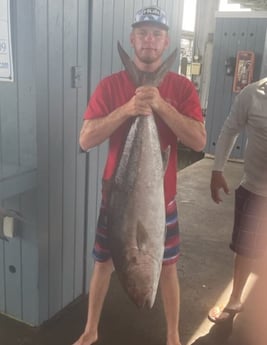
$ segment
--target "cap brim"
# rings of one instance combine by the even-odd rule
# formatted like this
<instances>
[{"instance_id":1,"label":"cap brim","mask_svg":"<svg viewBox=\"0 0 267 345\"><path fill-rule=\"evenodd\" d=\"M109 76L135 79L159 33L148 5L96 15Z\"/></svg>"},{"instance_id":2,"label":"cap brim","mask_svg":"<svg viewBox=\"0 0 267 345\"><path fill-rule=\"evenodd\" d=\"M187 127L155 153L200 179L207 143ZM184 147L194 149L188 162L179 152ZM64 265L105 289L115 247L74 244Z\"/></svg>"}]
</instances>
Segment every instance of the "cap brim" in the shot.
<instances>
[{"instance_id":1,"label":"cap brim","mask_svg":"<svg viewBox=\"0 0 267 345\"><path fill-rule=\"evenodd\" d=\"M137 22L132 24L133 29L134 28L144 25L148 24L159 27L167 31L169 30L169 28L166 24L160 23L153 21L146 20L146 21Z\"/></svg>"}]
</instances>

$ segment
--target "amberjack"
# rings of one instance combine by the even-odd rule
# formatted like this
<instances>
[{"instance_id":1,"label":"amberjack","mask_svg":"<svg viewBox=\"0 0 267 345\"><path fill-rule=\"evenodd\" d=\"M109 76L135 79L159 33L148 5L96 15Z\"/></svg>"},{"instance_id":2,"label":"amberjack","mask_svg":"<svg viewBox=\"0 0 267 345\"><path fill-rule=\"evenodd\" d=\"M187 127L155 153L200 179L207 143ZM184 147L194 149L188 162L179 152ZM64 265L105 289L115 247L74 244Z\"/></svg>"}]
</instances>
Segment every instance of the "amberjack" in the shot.
<instances>
[{"instance_id":1,"label":"amberjack","mask_svg":"<svg viewBox=\"0 0 267 345\"><path fill-rule=\"evenodd\" d=\"M136 117L131 126L109 191L107 221L109 232L109 243L114 266L121 284L132 301L139 307L152 307L154 303L157 292L161 270L164 251L164 245L166 230L166 217L164 193L164 176L169 156L169 148L164 152L162 152L154 116L140 116ZM155 72L144 72L139 70L118 42L118 49L122 62L136 87L144 85L158 86L172 65L177 55L176 49Z\"/></svg>"}]
</instances>

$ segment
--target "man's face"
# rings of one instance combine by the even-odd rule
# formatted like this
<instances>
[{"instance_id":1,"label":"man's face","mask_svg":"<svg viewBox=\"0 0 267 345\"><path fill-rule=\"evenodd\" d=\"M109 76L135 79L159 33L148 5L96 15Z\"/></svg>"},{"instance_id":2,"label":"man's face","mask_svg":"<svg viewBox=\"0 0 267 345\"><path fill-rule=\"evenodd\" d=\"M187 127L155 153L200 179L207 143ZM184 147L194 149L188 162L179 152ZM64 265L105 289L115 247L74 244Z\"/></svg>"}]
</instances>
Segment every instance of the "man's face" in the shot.
<instances>
[{"instance_id":1,"label":"man's face","mask_svg":"<svg viewBox=\"0 0 267 345\"><path fill-rule=\"evenodd\" d=\"M137 59L146 64L151 64L161 60L162 55L164 51L168 46L169 42L168 32L166 30L162 29L158 26L149 24L144 24L146 25L139 26L133 29L132 33L130 38L132 47L134 48L135 54Z\"/></svg>"}]
</instances>

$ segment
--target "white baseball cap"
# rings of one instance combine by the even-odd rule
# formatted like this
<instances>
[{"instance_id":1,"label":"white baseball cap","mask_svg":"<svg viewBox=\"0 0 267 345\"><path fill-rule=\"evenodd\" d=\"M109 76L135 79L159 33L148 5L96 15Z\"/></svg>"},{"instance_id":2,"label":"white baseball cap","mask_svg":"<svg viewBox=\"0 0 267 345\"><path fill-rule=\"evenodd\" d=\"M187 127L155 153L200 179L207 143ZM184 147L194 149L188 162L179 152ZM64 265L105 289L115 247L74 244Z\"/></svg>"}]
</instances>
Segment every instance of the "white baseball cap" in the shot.
<instances>
[{"instance_id":1,"label":"white baseball cap","mask_svg":"<svg viewBox=\"0 0 267 345\"><path fill-rule=\"evenodd\" d=\"M160 26L161 27L166 30L170 29L169 28L167 18L165 11L161 9L158 7L146 7L137 11L134 22L131 27L136 27L141 24L149 23Z\"/></svg>"}]
</instances>

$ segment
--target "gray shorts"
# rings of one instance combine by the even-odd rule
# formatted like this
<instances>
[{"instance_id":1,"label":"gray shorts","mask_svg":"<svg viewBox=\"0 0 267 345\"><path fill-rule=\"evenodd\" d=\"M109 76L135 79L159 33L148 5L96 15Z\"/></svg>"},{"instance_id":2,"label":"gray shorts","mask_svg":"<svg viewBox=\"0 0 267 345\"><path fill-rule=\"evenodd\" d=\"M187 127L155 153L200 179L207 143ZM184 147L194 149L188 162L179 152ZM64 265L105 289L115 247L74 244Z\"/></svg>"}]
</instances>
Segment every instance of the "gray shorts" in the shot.
<instances>
[{"instance_id":1,"label":"gray shorts","mask_svg":"<svg viewBox=\"0 0 267 345\"><path fill-rule=\"evenodd\" d=\"M232 236L232 240L230 247L234 252L240 255L251 258L255 258L263 256L266 252L267 244L267 198L255 194L240 186L235 192L235 211L234 224Z\"/></svg>"}]
</instances>

